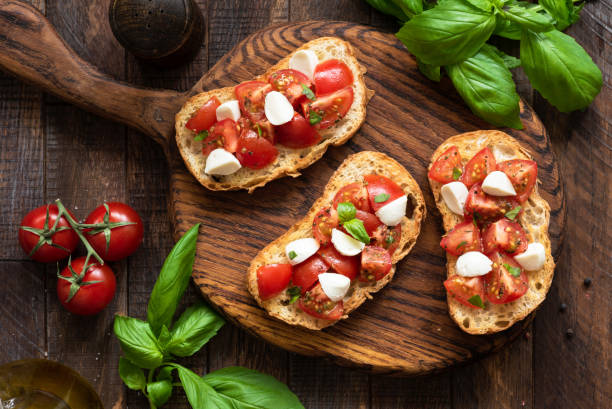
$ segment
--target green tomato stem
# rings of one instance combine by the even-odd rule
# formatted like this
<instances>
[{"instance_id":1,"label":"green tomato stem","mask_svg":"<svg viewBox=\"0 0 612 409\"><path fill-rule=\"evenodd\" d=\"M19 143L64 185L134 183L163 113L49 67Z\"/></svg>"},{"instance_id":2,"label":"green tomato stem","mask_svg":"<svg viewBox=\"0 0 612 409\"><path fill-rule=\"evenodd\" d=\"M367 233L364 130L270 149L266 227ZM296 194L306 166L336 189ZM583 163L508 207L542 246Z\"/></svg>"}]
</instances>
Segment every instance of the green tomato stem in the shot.
<instances>
[{"instance_id":1,"label":"green tomato stem","mask_svg":"<svg viewBox=\"0 0 612 409\"><path fill-rule=\"evenodd\" d=\"M81 241L87 249L87 261L90 257L92 254L98 261L102 265L104 265L104 261L97 253L86 239L83 234L81 230L81 226L70 214L58 198L55 202L58 208L59 213L57 219L58 220L63 216L64 216Z\"/></svg>"}]
</instances>

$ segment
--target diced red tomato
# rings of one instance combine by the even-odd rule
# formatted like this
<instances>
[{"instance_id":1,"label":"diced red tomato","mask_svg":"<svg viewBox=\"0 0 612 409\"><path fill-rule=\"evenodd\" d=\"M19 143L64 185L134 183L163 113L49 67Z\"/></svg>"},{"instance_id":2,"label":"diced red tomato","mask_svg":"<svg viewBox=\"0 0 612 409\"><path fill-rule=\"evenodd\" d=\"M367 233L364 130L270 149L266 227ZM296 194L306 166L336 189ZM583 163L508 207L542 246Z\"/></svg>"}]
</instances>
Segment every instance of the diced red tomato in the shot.
<instances>
[{"instance_id":1,"label":"diced red tomato","mask_svg":"<svg viewBox=\"0 0 612 409\"><path fill-rule=\"evenodd\" d=\"M372 236L379 226L384 224L379 220L377 216L371 213L365 212L361 210L357 210L355 218L362 220L366 231L371 238Z\"/></svg>"},{"instance_id":2,"label":"diced red tomato","mask_svg":"<svg viewBox=\"0 0 612 409\"><path fill-rule=\"evenodd\" d=\"M480 229L471 221L465 221L459 224L458 224L443 237L439 245L449 253L454 255L459 256L469 251L482 251L482 247Z\"/></svg>"},{"instance_id":3,"label":"diced red tomato","mask_svg":"<svg viewBox=\"0 0 612 409\"><path fill-rule=\"evenodd\" d=\"M334 198L332 208L337 209L339 203L346 202L351 202L357 209L366 212L371 212L368 196L368 193L364 184L360 182L354 182L343 187L337 192Z\"/></svg>"},{"instance_id":4,"label":"diced red tomato","mask_svg":"<svg viewBox=\"0 0 612 409\"><path fill-rule=\"evenodd\" d=\"M295 112L292 120L282 125L276 127L276 132L275 132L278 143L287 147L297 149L303 148L315 145L321 141L321 137L313 126L312 127L305 118L297 112Z\"/></svg>"},{"instance_id":5,"label":"diced red tomato","mask_svg":"<svg viewBox=\"0 0 612 409\"><path fill-rule=\"evenodd\" d=\"M228 118L214 124L209 130L208 136L204 139L202 151L204 155L208 155L212 151L218 148L223 148L231 153L235 153L238 145L239 133L237 123Z\"/></svg>"},{"instance_id":6,"label":"diced red tomato","mask_svg":"<svg viewBox=\"0 0 612 409\"><path fill-rule=\"evenodd\" d=\"M216 110L220 103L220 102L216 96L214 96L206 102L186 123L186 128L191 130L195 132L200 132L204 130L208 130L216 121Z\"/></svg>"},{"instance_id":7,"label":"diced red tomato","mask_svg":"<svg viewBox=\"0 0 612 409\"><path fill-rule=\"evenodd\" d=\"M346 276L352 280L355 279L360 269L360 256L346 256L342 255L335 249L333 245L328 245L319 249L318 253L335 272Z\"/></svg>"},{"instance_id":8,"label":"diced red tomato","mask_svg":"<svg viewBox=\"0 0 612 409\"><path fill-rule=\"evenodd\" d=\"M245 132L243 131L238 140L236 152L236 157L243 166L253 169L260 169L272 163L276 159L278 152L275 146L270 141L265 138L261 137L255 132L249 129Z\"/></svg>"},{"instance_id":9,"label":"diced red tomato","mask_svg":"<svg viewBox=\"0 0 612 409\"><path fill-rule=\"evenodd\" d=\"M444 184L455 180L454 175L455 174L462 171L462 164L461 157L456 146L451 146L436 159L428 173L429 178ZM461 176L460 172L459 176Z\"/></svg>"},{"instance_id":10,"label":"diced red tomato","mask_svg":"<svg viewBox=\"0 0 612 409\"><path fill-rule=\"evenodd\" d=\"M460 180L469 188L476 183L482 182L485 178L487 174L495 170L496 170L496 163L494 155L488 147L486 147L481 150L471 159L467 163Z\"/></svg>"},{"instance_id":11,"label":"diced red tomato","mask_svg":"<svg viewBox=\"0 0 612 409\"><path fill-rule=\"evenodd\" d=\"M518 201L522 203L527 200L533 190L536 183L537 175L537 163L530 160L524 160L516 159L503 162L497 164L497 169L505 173L511 181L516 192Z\"/></svg>"},{"instance_id":12,"label":"diced red tomato","mask_svg":"<svg viewBox=\"0 0 612 409\"><path fill-rule=\"evenodd\" d=\"M469 307L476 308L482 308L486 299L483 277L464 277L457 275L453 275L444 282L444 285L450 296L454 298L461 303Z\"/></svg>"},{"instance_id":13,"label":"diced red tomato","mask_svg":"<svg viewBox=\"0 0 612 409\"><path fill-rule=\"evenodd\" d=\"M485 254L490 254L498 249L514 255L522 253L527 249L528 243L527 237L521 225L504 218L502 218L494 223L490 224L484 232L483 237L484 250Z\"/></svg>"},{"instance_id":14,"label":"diced red tomato","mask_svg":"<svg viewBox=\"0 0 612 409\"><path fill-rule=\"evenodd\" d=\"M492 303L497 304L504 304L516 300L525 294L528 289L528 277L517 262L511 257L503 253L495 252L490 257L493 262L493 269L488 275L484 276L487 299ZM515 271L519 276L514 276L510 270Z\"/></svg>"},{"instance_id":15,"label":"diced red tomato","mask_svg":"<svg viewBox=\"0 0 612 409\"><path fill-rule=\"evenodd\" d=\"M313 224L312 228L315 239L319 242L321 246L328 246L331 242L331 237L332 229L338 226L338 222L339 224L337 213L335 209L327 208L319 211L315 216L313 220Z\"/></svg>"},{"instance_id":16,"label":"diced red tomato","mask_svg":"<svg viewBox=\"0 0 612 409\"><path fill-rule=\"evenodd\" d=\"M329 94L317 96L315 101L307 100L301 104L304 115L311 125L319 129L325 129L330 127L337 123L346 115L350 108L354 99L354 95L352 87L347 87Z\"/></svg>"},{"instance_id":17,"label":"diced red tomato","mask_svg":"<svg viewBox=\"0 0 612 409\"><path fill-rule=\"evenodd\" d=\"M317 318L329 320L336 320L341 318L344 314L343 303L342 301L336 302L331 301L323 291L320 284L318 284L299 298L298 303L298 307L306 313Z\"/></svg>"},{"instance_id":18,"label":"diced red tomato","mask_svg":"<svg viewBox=\"0 0 612 409\"><path fill-rule=\"evenodd\" d=\"M249 81L240 84L235 87L235 94L240 106L242 113L248 116L255 123L262 121L266 119L264 110L265 102L265 97L268 92L272 91L272 87L268 82L254 81Z\"/></svg>"},{"instance_id":19,"label":"diced red tomato","mask_svg":"<svg viewBox=\"0 0 612 409\"><path fill-rule=\"evenodd\" d=\"M239 133L243 133L250 129L255 132L259 136L268 140L270 143L275 144L275 130L273 125L266 119L260 121L256 123L252 121L246 116L241 116L238 122Z\"/></svg>"},{"instance_id":20,"label":"diced red tomato","mask_svg":"<svg viewBox=\"0 0 612 409\"><path fill-rule=\"evenodd\" d=\"M359 280L365 282L371 282L381 280L391 269L392 264L391 261L391 257L388 251L385 248L369 245L364 248L361 254L361 267Z\"/></svg>"},{"instance_id":21,"label":"diced red tomato","mask_svg":"<svg viewBox=\"0 0 612 409\"><path fill-rule=\"evenodd\" d=\"M292 266L289 264L272 264L259 267L257 271L257 280L259 292L259 295L262 300L266 300L271 298L283 291L288 286L292 276Z\"/></svg>"},{"instance_id":22,"label":"diced red tomato","mask_svg":"<svg viewBox=\"0 0 612 409\"><path fill-rule=\"evenodd\" d=\"M401 187L397 185L394 181L384 176L380 175L369 174L364 176L364 179L367 191L369 202L372 212L376 212L385 205L406 194Z\"/></svg>"},{"instance_id":23,"label":"diced red tomato","mask_svg":"<svg viewBox=\"0 0 612 409\"><path fill-rule=\"evenodd\" d=\"M303 86L311 89L312 84L309 78L299 71L291 69L284 69L275 72L269 76L268 81L274 89L284 94L292 105L297 108L301 102L303 102L307 98L304 92Z\"/></svg>"},{"instance_id":24,"label":"diced red tomato","mask_svg":"<svg viewBox=\"0 0 612 409\"><path fill-rule=\"evenodd\" d=\"M398 247L401 240L401 223L393 227L387 226L381 223L381 225L375 230L371 236L374 240L374 245L385 248L389 253L392 256Z\"/></svg>"},{"instance_id":25,"label":"diced red tomato","mask_svg":"<svg viewBox=\"0 0 612 409\"><path fill-rule=\"evenodd\" d=\"M327 94L341 89L351 85L353 82L353 74L349 67L344 63L336 59L329 59L318 64L315 69L314 74L314 80L317 96Z\"/></svg>"},{"instance_id":26,"label":"diced red tomato","mask_svg":"<svg viewBox=\"0 0 612 409\"><path fill-rule=\"evenodd\" d=\"M299 286L303 294L313 286L318 281L318 275L329 270L329 267L321 256L315 254L303 262L294 266L293 269L293 276L292 281L293 285Z\"/></svg>"},{"instance_id":27,"label":"diced red tomato","mask_svg":"<svg viewBox=\"0 0 612 409\"><path fill-rule=\"evenodd\" d=\"M475 219L479 224L483 224L504 216L505 214L520 205L514 197L496 197L486 194L481 187L482 183L475 183L469 191L464 210L467 217Z\"/></svg>"}]
</instances>

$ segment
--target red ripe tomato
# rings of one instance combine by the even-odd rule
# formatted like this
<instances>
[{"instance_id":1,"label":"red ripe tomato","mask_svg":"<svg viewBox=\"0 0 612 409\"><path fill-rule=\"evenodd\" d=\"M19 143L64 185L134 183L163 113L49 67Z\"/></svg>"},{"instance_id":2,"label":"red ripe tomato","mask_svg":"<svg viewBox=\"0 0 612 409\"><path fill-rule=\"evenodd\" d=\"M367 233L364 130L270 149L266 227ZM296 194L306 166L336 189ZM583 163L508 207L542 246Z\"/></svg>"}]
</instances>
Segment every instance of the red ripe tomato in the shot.
<instances>
[{"instance_id":1,"label":"red ripe tomato","mask_svg":"<svg viewBox=\"0 0 612 409\"><path fill-rule=\"evenodd\" d=\"M299 106L300 102L306 99L303 86L311 88L312 84L308 77L299 71L291 69L285 69L274 72L269 78L268 81L274 89L284 94L292 105L295 107Z\"/></svg>"},{"instance_id":2,"label":"red ripe tomato","mask_svg":"<svg viewBox=\"0 0 612 409\"><path fill-rule=\"evenodd\" d=\"M336 320L342 317L343 313L344 313L342 301L336 302L331 301L323 291L321 285L317 284L316 286L301 296L298 302L298 307L306 313L317 318L329 320Z\"/></svg>"},{"instance_id":3,"label":"red ripe tomato","mask_svg":"<svg viewBox=\"0 0 612 409\"><path fill-rule=\"evenodd\" d=\"M339 203L346 202L350 202L354 205L356 209L366 212L370 212L370 205L368 200L368 196L366 188L362 182L354 182L343 187L337 192L334 198L332 208L337 209Z\"/></svg>"},{"instance_id":4,"label":"red ripe tomato","mask_svg":"<svg viewBox=\"0 0 612 409\"><path fill-rule=\"evenodd\" d=\"M274 145L267 139L259 136L258 134L251 130L247 130L241 134L237 144L236 157L243 166L253 169L260 169L265 167L272 163L278 155L278 152Z\"/></svg>"},{"instance_id":5,"label":"red ripe tomato","mask_svg":"<svg viewBox=\"0 0 612 409\"><path fill-rule=\"evenodd\" d=\"M52 204L42 206L31 211L25 216L21 222L18 236L20 245L26 254L35 261L44 262L56 262L66 257L73 252L78 244L79 239L75 231L71 229L69 224L65 217L62 217L58 223L57 229L63 229L51 235L50 230L56 222L59 212L57 205ZM38 244L38 250L34 251Z\"/></svg>"},{"instance_id":6,"label":"red ripe tomato","mask_svg":"<svg viewBox=\"0 0 612 409\"><path fill-rule=\"evenodd\" d=\"M136 251L142 242L144 230L142 220L134 209L126 204L118 202L109 202L99 206L91 212L85 221L86 224L92 224L109 223L110 237L109 243L107 243L105 234L103 230L97 232L90 230L85 232L85 237L99 255L106 261L116 261L127 257ZM112 228L112 224L120 222L133 223ZM105 206L108 206L108 212Z\"/></svg>"},{"instance_id":7,"label":"red ripe tomato","mask_svg":"<svg viewBox=\"0 0 612 409\"><path fill-rule=\"evenodd\" d=\"M512 197L496 197L486 194L481 188L481 183L476 183L469 191L464 209L466 216L477 220L478 223L482 224L504 216L508 212L516 208L520 204Z\"/></svg>"},{"instance_id":8,"label":"red ripe tomato","mask_svg":"<svg viewBox=\"0 0 612 409\"><path fill-rule=\"evenodd\" d=\"M204 139L202 151L204 155L207 155L214 150L218 148L223 148L231 153L235 153L238 145L238 125L231 119L227 118L216 123L210 128L208 136Z\"/></svg>"},{"instance_id":9,"label":"red ripe tomato","mask_svg":"<svg viewBox=\"0 0 612 409\"><path fill-rule=\"evenodd\" d=\"M372 212L377 212L380 208L405 194L402 188L393 181L385 176L371 174L364 176L365 185L366 185L369 202Z\"/></svg>"},{"instance_id":10,"label":"red ripe tomato","mask_svg":"<svg viewBox=\"0 0 612 409\"><path fill-rule=\"evenodd\" d=\"M257 279L259 295L262 300L266 300L271 298L283 291L290 283L292 276L292 266L289 264L273 264L269 265L265 265L258 268L257 273Z\"/></svg>"},{"instance_id":11,"label":"red ripe tomato","mask_svg":"<svg viewBox=\"0 0 612 409\"><path fill-rule=\"evenodd\" d=\"M293 269L293 276L292 281L293 285L300 286L302 294L303 294L313 286L318 280L318 275L327 271L328 271L329 267L326 263L323 258L316 254L315 254L303 262L294 266Z\"/></svg>"},{"instance_id":12,"label":"red ripe tomato","mask_svg":"<svg viewBox=\"0 0 612 409\"><path fill-rule=\"evenodd\" d=\"M356 277L360 269L360 256L346 256L342 255L331 245L325 247L321 247L318 252L318 253L335 272L346 276L352 280Z\"/></svg>"},{"instance_id":13,"label":"red ripe tomato","mask_svg":"<svg viewBox=\"0 0 612 409\"><path fill-rule=\"evenodd\" d=\"M331 237L332 229L338 226L338 222L339 224L337 213L334 209L327 208L319 211L315 216L313 220L312 228L315 239L319 242L321 246L328 246L331 242Z\"/></svg>"},{"instance_id":14,"label":"red ripe tomato","mask_svg":"<svg viewBox=\"0 0 612 409\"><path fill-rule=\"evenodd\" d=\"M387 226L381 223L381 225L375 230L371 236L374 240L373 244L379 247L385 248L389 253L392 256L398 247L401 240L401 223L393 227Z\"/></svg>"},{"instance_id":15,"label":"red ripe tomato","mask_svg":"<svg viewBox=\"0 0 612 409\"><path fill-rule=\"evenodd\" d=\"M454 298L461 303L469 307L476 308L483 308L486 297L484 282L482 277L465 277L457 275L453 275L444 282L444 285L450 297Z\"/></svg>"},{"instance_id":16,"label":"red ripe tomato","mask_svg":"<svg viewBox=\"0 0 612 409\"><path fill-rule=\"evenodd\" d=\"M457 225L443 237L440 243L440 246L452 255L459 256L469 251L482 251L482 247L480 229L471 221L465 221Z\"/></svg>"},{"instance_id":17,"label":"red ripe tomato","mask_svg":"<svg viewBox=\"0 0 612 409\"><path fill-rule=\"evenodd\" d=\"M275 142L275 132L274 127L267 119L254 123L246 116L241 116L238 121L237 125L238 133L239 135L245 133L249 129L257 133L257 135L264 138L271 142L274 146Z\"/></svg>"},{"instance_id":18,"label":"red ripe tomato","mask_svg":"<svg viewBox=\"0 0 612 409\"><path fill-rule=\"evenodd\" d=\"M533 190L536 183L537 175L537 163L530 160L522 160L516 159L503 162L497 164L497 169L505 173L511 181L516 192L518 201L522 203L527 200Z\"/></svg>"},{"instance_id":19,"label":"red ripe tomato","mask_svg":"<svg viewBox=\"0 0 612 409\"><path fill-rule=\"evenodd\" d=\"M220 106L220 102L216 96L214 96L206 102L187 122L185 126L189 129L195 132L200 132L209 129L216 121L216 109Z\"/></svg>"},{"instance_id":20,"label":"red ripe tomato","mask_svg":"<svg viewBox=\"0 0 612 409\"><path fill-rule=\"evenodd\" d=\"M363 282L371 282L381 280L391 269L391 257L388 251L385 248L369 245L364 248L361 254L361 267L359 280Z\"/></svg>"},{"instance_id":21,"label":"red ripe tomato","mask_svg":"<svg viewBox=\"0 0 612 409\"><path fill-rule=\"evenodd\" d=\"M354 99L354 95L352 87L347 87L329 94L318 96L315 101L306 101L301 104L303 113L310 124L319 129L325 129L331 127L342 119L346 114L350 108Z\"/></svg>"},{"instance_id":22,"label":"red ripe tomato","mask_svg":"<svg viewBox=\"0 0 612 409\"><path fill-rule=\"evenodd\" d=\"M321 141L321 137L316 130L303 116L296 112L295 112L292 120L282 125L276 127L275 135L279 144L286 146L290 148L299 149L315 145Z\"/></svg>"},{"instance_id":23,"label":"red ripe tomato","mask_svg":"<svg viewBox=\"0 0 612 409\"><path fill-rule=\"evenodd\" d=\"M361 210L357 210L355 218L362 220L366 231L371 238L378 227L384 224L378 219L378 217L371 213L365 212Z\"/></svg>"},{"instance_id":24,"label":"red ripe tomato","mask_svg":"<svg viewBox=\"0 0 612 409\"><path fill-rule=\"evenodd\" d=\"M504 304L516 300L525 294L528 289L528 278L525 272L521 269L519 264L511 257L503 253L495 252L490 257L493 262L493 270L484 277L487 298L491 303L498 304Z\"/></svg>"},{"instance_id":25,"label":"red ripe tomato","mask_svg":"<svg viewBox=\"0 0 612 409\"><path fill-rule=\"evenodd\" d=\"M488 147L486 147L481 150L466 164L464 172L461 177L461 181L469 188L476 183L482 182L488 173L490 173L496 169L496 163L494 155Z\"/></svg>"},{"instance_id":26,"label":"red ripe tomato","mask_svg":"<svg viewBox=\"0 0 612 409\"><path fill-rule=\"evenodd\" d=\"M429 178L444 184L455 180L454 173L461 172L462 170L462 166L461 157L456 146L452 146L443 153L436 160L431 167L428 173Z\"/></svg>"},{"instance_id":27,"label":"red ripe tomato","mask_svg":"<svg viewBox=\"0 0 612 409\"><path fill-rule=\"evenodd\" d=\"M528 239L523 229L520 224L504 218L488 226L483 235L484 250L485 254L489 254L498 249L515 255L524 252L528 246Z\"/></svg>"},{"instance_id":28,"label":"red ripe tomato","mask_svg":"<svg viewBox=\"0 0 612 409\"><path fill-rule=\"evenodd\" d=\"M58 278L57 285L57 294L60 302L69 312L79 315L93 315L98 313L104 309L112 300L116 290L116 281L114 273L108 265L100 265L96 263L89 263L88 267L84 273L85 267L86 257L80 257L71 261L67 267L63 269L60 275L65 278ZM73 287L73 283L77 285L78 290L71 294L71 287ZM74 278L73 271L78 277Z\"/></svg>"},{"instance_id":29,"label":"red ripe tomato","mask_svg":"<svg viewBox=\"0 0 612 409\"><path fill-rule=\"evenodd\" d=\"M268 82L254 81L249 81L240 84L234 88L235 94L242 112L248 116L253 122L257 123L266 119L264 110L265 102L265 97L268 92L272 91L272 87Z\"/></svg>"},{"instance_id":30,"label":"red ripe tomato","mask_svg":"<svg viewBox=\"0 0 612 409\"><path fill-rule=\"evenodd\" d=\"M351 85L353 82L353 74L349 67L344 63L336 59L329 59L318 64L315 68L314 75L313 74L316 93L317 96L327 94L341 89Z\"/></svg>"}]
</instances>

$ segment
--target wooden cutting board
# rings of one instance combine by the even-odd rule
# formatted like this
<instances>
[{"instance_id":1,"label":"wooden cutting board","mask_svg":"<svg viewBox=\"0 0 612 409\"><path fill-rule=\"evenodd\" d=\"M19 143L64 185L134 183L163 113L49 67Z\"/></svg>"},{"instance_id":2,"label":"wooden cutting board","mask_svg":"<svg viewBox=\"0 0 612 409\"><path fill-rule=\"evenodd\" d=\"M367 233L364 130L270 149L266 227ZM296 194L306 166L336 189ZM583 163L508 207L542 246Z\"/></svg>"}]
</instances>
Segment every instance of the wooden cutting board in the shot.
<instances>
[{"instance_id":1,"label":"wooden cutting board","mask_svg":"<svg viewBox=\"0 0 612 409\"><path fill-rule=\"evenodd\" d=\"M428 373L467 361L503 346L522 332L529 319L502 333L490 336L473 336L463 333L448 316L445 291L442 285L445 275L445 255L439 244L443 228L426 180L426 168L432 153L441 141L458 133L491 127L470 113L447 79L440 84L429 81L419 73L414 60L394 36L366 26L340 22L307 22L271 27L247 37L223 58L188 92L143 89L113 80L81 60L65 45L41 14L30 7L13 0L0 0L0 67L86 109L127 124L149 135L164 147L171 169L170 213L174 219L177 237L196 223L201 224L193 278L204 296L232 322L278 346L302 354L328 357L342 364L359 367L373 372L411 375ZM357 59L367 68L366 85L376 92L368 105L366 123L346 146L330 149L323 159L303 171L302 177L277 180L251 194L244 192L211 192L201 187L185 168L174 143L173 117L187 97L203 90L233 85L253 77L305 42L318 37L336 35L352 43L357 52ZM330 175L349 154L367 149L381 151L395 158L409 170L420 185L427 201L428 213L415 248L399 265L395 278L389 285L351 314L350 318L320 332L295 328L269 318L248 294L245 284L246 269L257 252L303 216L322 191ZM561 245L566 214L563 187L546 132L532 109L523 103L521 115L525 130L506 130L531 150L539 166L540 191L551 206L551 234L554 256Z\"/></svg>"}]
</instances>

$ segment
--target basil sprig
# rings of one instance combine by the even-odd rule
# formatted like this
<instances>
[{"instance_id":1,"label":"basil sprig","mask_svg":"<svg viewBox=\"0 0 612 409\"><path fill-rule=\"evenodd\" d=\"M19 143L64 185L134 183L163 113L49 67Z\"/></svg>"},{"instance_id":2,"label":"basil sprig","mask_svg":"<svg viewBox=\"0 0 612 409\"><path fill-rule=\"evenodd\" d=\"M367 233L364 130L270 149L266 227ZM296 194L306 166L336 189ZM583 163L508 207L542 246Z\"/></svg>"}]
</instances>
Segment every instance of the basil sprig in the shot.
<instances>
[{"instance_id":1,"label":"basil sprig","mask_svg":"<svg viewBox=\"0 0 612 409\"><path fill-rule=\"evenodd\" d=\"M203 377L184 367L173 362L174 358L191 356L204 346L224 324L224 320L202 301L188 308L173 322L177 306L189 282L192 271L199 225L195 225L179 240L166 259L149 300L147 321L119 315L115 317L114 330L124 354L119 360L119 375L128 388L141 391L148 400L151 408L155 409L165 404L171 396L174 386L182 386L189 402L194 409L239 409L268 408L272 409L303 408L297 397L283 384L271 377L246 368L232 367L212 372ZM173 372L177 373L180 383L175 383Z\"/></svg>"},{"instance_id":2,"label":"basil sprig","mask_svg":"<svg viewBox=\"0 0 612 409\"><path fill-rule=\"evenodd\" d=\"M519 277L521 273L521 269L519 267L515 267L510 265L507 263L503 263L503 267L513 276L515 277Z\"/></svg>"},{"instance_id":3,"label":"basil sprig","mask_svg":"<svg viewBox=\"0 0 612 409\"><path fill-rule=\"evenodd\" d=\"M337 210L340 223L342 224L344 228L353 238L366 244L370 244L370 238L365 228L362 220L355 218L356 214L356 209L353 203L349 202L342 202L338 204Z\"/></svg>"}]
</instances>

